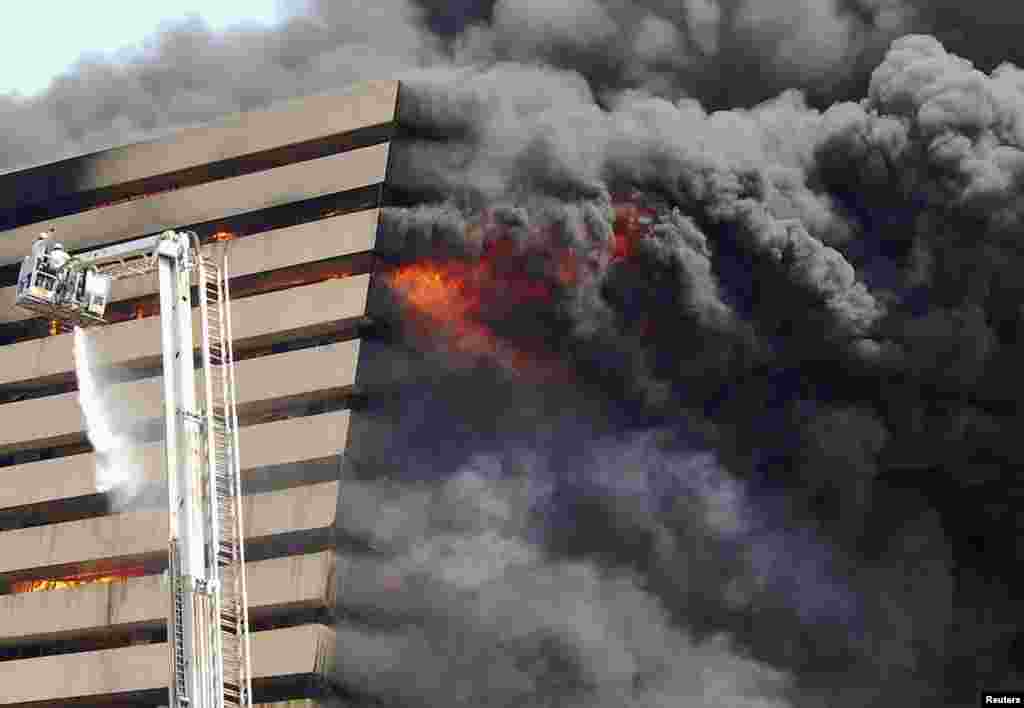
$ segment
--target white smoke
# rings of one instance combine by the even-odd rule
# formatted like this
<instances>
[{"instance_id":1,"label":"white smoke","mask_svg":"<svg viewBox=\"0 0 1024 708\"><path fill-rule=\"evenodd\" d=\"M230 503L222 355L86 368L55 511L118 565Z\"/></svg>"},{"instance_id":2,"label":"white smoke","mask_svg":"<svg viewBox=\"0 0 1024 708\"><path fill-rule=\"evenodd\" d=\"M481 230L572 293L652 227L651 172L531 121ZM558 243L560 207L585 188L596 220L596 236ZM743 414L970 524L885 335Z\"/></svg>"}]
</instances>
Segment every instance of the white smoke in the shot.
<instances>
[{"instance_id":1,"label":"white smoke","mask_svg":"<svg viewBox=\"0 0 1024 708\"><path fill-rule=\"evenodd\" d=\"M120 415L108 395L109 384L99 375L94 366L96 356L88 336L82 328L76 327L74 331L74 356L79 393L79 404L85 420L88 438L94 449L96 458L95 487L99 493L107 494L114 510L122 510L138 498L143 489L145 477L138 455L138 444L129 433L116 423Z\"/></svg>"}]
</instances>

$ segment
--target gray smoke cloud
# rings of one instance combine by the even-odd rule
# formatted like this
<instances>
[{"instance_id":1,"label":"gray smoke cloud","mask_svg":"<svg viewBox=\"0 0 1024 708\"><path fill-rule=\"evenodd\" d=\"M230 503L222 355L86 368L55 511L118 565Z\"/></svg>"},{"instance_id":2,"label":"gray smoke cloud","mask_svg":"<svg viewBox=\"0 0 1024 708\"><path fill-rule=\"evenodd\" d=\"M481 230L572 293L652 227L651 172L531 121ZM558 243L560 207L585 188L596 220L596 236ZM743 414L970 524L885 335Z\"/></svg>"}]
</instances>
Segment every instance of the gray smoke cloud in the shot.
<instances>
[{"instance_id":1,"label":"gray smoke cloud","mask_svg":"<svg viewBox=\"0 0 1024 708\"><path fill-rule=\"evenodd\" d=\"M416 619L410 626L377 630L343 627L338 636L340 675L363 691L400 705L589 706L676 706L680 701L707 706L783 706L786 681L778 672L737 654L726 634L699 640L672 626L662 605L644 589L633 574L584 561L555 558L527 539L530 512L547 493L533 479L507 477L498 458L478 457L442 485L417 490L379 483L350 483L342 491L342 524L350 532L368 534L379 548L387 548L390 560L348 559L339 575L339 590L348 608ZM692 499L704 503L704 524L731 528L737 523L730 499L703 494ZM623 470L633 478L630 489L622 489L618 479L603 480L638 498L648 498L645 467L639 465ZM697 575L685 582L701 584Z\"/></svg>"},{"instance_id":2,"label":"gray smoke cloud","mask_svg":"<svg viewBox=\"0 0 1024 708\"><path fill-rule=\"evenodd\" d=\"M716 705L706 692L719 678L733 705L851 706L966 702L976 686L1020 683L1021 632L1005 566L1022 552L1010 500L1018 485L1009 475L1024 458L1017 434L1022 287L1016 237L1020 216L1023 84L1014 4L914 0L740 0L420 3L295 3L293 17L273 29L241 27L220 35L192 20L157 34L134 57L83 61L36 98L1 97L0 162L9 167L118 143L369 78L402 77L402 140L393 146L392 183L399 206L386 213L379 240L397 261L485 263L496 243L511 243L496 285L539 283L550 296L523 304L499 286L485 291L472 315L509 351L554 356L570 374L557 383L537 382L489 354L467 357L415 329L417 314L397 291L383 294L395 338L380 347L381 382L354 428L345 491L382 516L363 528L393 554L378 576L392 593L346 585L341 602L378 604L409 621L381 633L347 622L342 636L364 656L343 653L343 675L389 700L414 704L596 705ZM546 510L524 527L491 516L439 522L451 508L478 509L484 501ZM546 490L526 505L500 481L455 473L479 459L499 460L503 475ZM650 215L622 256L624 202ZM395 503L358 489L378 489L388 473ZM573 278L559 273L569 252ZM577 617L559 602L587 609ZM361 510L344 507L343 524Z\"/></svg>"},{"instance_id":3,"label":"gray smoke cloud","mask_svg":"<svg viewBox=\"0 0 1024 708\"><path fill-rule=\"evenodd\" d=\"M886 41L910 28L917 13L899 0L841 2L837 0L690 0L684 2L593 0L556 5L528 0L499 0L492 5L489 24L470 27L458 37L456 57L461 60L509 60L531 64L541 58L545 63L578 70L594 85L603 89L642 89L669 96L699 95L715 104L761 100L795 83L826 93L848 78L852 65L880 56ZM758 87L744 78L744 72L756 68L768 84ZM726 99L724 84L740 95L739 101Z\"/></svg>"},{"instance_id":4,"label":"gray smoke cloud","mask_svg":"<svg viewBox=\"0 0 1024 708\"><path fill-rule=\"evenodd\" d=\"M84 58L67 72L55 78L49 88L37 97L0 96L0 110L4 127L0 143L4 164L9 167L116 145L214 119L226 114L256 109L294 97L342 89L361 80L389 77L400 71L439 60L437 42L421 29L419 9L401 0L378 3L335 3L324 1L293 7L293 16L279 26L267 28L241 25L222 34L211 30L197 18L176 23L147 39L123 58Z\"/></svg>"}]
</instances>

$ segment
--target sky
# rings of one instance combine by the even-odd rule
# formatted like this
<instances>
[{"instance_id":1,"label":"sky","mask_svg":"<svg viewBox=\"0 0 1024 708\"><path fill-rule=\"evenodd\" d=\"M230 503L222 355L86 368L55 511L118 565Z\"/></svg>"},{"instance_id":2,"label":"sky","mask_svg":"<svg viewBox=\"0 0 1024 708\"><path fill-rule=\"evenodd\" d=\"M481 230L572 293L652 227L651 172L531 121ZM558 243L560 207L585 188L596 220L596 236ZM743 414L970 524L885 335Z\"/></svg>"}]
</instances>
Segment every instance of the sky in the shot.
<instances>
[{"instance_id":1,"label":"sky","mask_svg":"<svg viewBox=\"0 0 1024 708\"><path fill-rule=\"evenodd\" d=\"M286 0L161 0L157 2L142 0L95 0L88 2L73 0L33 0L28 2L11 3L5 10L5 26L22 29L5 33L4 41L0 43L0 93L17 93L28 96L44 91L52 79L65 71L84 55L110 54L140 48L146 37L153 35L162 24L184 20L191 15L198 15L213 28L222 29L242 22L272 24L284 17Z\"/></svg>"}]
</instances>

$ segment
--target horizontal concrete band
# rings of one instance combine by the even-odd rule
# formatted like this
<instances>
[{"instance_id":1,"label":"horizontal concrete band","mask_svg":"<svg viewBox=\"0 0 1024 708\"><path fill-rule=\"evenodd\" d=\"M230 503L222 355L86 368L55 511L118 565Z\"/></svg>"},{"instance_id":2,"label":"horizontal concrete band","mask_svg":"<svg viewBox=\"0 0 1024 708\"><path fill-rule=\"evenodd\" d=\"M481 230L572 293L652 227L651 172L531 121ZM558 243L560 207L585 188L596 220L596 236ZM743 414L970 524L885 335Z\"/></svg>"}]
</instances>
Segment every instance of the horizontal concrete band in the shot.
<instances>
[{"instance_id":1,"label":"horizontal concrete band","mask_svg":"<svg viewBox=\"0 0 1024 708\"><path fill-rule=\"evenodd\" d=\"M396 116L398 81L379 81L357 85L343 95L314 96L291 101L263 110L235 114L198 127L181 130L155 140L131 144L0 174L0 210L138 181L285 146L297 144L391 122Z\"/></svg>"},{"instance_id":2,"label":"horizontal concrete band","mask_svg":"<svg viewBox=\"0 0 1024 708\"><path fill-rule=\"evenodd\" d=\"M370 276L366 274L328 280L237 300L231 304L235 352L245 350L247 340L262 341L275 335L365 315ZM0 386L35 382L42 383L74 373L73 334L68 333L0 347ZM102 365L159 365L161 353L161 326L159 317L148 317L89 329L88 338L94 361ZM193 341L197 349L201 342L199 309L193 309Z\"/></svg>"},{"instance_id":3,"label":"horizontal concrete band","mask_svg":"<svg viewBox=\"0 0 1024 708\"><path fill-rule=\"evenodd\" d=\"M111 559L166 554L169 531L168 512L154 510L122 513L87 519L0 532L0 576L25 576L25 571L80 564ZM325 482L244 497L243 512L246 539L259 539L280 534L326 528L333 525L336 514L338 482Z\"/></svg>"},{"instance_id":4,"label":"horizontal concrete band","mask_svg":"<svg viewBox=\"0 0 1024 708\"><path fill-rule=\"evenodd\" d=\"M329 347L316 347L245 360L236 364L237 398L240 415L250 411L264 410L276 401L354 385L358 358L359 340L335 343ZM76 392L0 405L0 453L62 445L80 440L85 432ZM109 388L110 398L132 404L135 421L154 420L162 416L162 376L133 382L114 385Z\"/></svg>"},{"instance_id":5,"label":"horizontal concrete band","mask_svg":"<svg viewBox=\"0 0 1024 708\"><path fill-rule=\"evenodd\" d=\"M345 410L310 416L300 417L243 427L239 432L243 488L249 472L266 467L315 461L341 454L346 445L350 413ZM96 454L90 453L62 457L0 468L0 510L43 504L95 494ZM162 441L139 446L137 454L133 458L143 482L160 482L165 479Z\"/></svg>"},{"instance_id":6,"label":"horizontal concrete band","mask_svg":"<svg viewBox=\"0 0 1024 708\"><path fill-rule=\"evenodd\" d=\"M122 694L163 688L168 685L170 663L166 644L159 643L96 651L0 662L0 705L14 706L31 702L82 699L100 700ZM322 625L304 625L297 627L256 632L252 636L252 674L254 679L302 675L325 675L332 670L335 647L334 631Z\"/></svg>"},{"instance_id":7,"label":"horizontal concrete band","mask_svg":"<svg viewBox=\"0 0 1024 708\"><path fill-rule=\"evenodd\" d=\"M204 246L204 253L217 257L223 248L227 249L229 275L233 277L244 276L340 256L374 250L379 209L369 209L269 231L218 244ZM112 287L111 301L116 302L153 294L157 292L156 276L129 278L116 281ZM31 319L39 315L15 306L15 286L0 288L0 324Z\"/></svg>"},{"instance_id":8,"label":"horizontal concrete band","mask_svg":"<svg viewBox=\"0 0 1024 708\"><path fill-rule=\"evenodd\" d=\"M130 578L120 583L86 585L73 588L5 595L0 596L0 647L77 636L90 636L99 632L126 629L139 625L157 625L165 622L168 614L168 588L162 575ZM251 562L245 565L250 613L255 614L277 608L333 608L333 551Z\"/></svg>"},{"instance_id":9,"label":"horizontal concrete band","mask_svg":"<svg viewBox=\"0 0 1024 708\"><path fill-rule=\"evenodd\" d=\"M160 193L0 232L0 265L19 262L26 255L39 232L54 227L58 238L69 250L81 249L201 222L204 222L384 182L390 146L382 144L241 176Z\"/></svg>"}]
</instances>

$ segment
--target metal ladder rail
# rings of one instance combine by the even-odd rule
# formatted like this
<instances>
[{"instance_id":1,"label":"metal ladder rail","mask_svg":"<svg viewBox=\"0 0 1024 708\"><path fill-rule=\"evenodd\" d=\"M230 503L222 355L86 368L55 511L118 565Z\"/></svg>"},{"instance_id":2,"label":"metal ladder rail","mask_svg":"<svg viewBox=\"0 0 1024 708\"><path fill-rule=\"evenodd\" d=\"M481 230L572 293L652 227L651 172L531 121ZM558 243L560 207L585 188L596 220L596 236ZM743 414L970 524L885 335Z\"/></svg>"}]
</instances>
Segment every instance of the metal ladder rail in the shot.
<instances>
[{"instance_id":1,"label":"metal ladder rail","mask_svg":"<svg viewBox=\"0 0 1024 708\"><path fill-rule=\"evenodd\" d=\"M172 539L169 545L169 560L168 569L172 592L172 605L169 620L169 637L172 647L171 658L172 668L172 695L170 699L170 706L182 706L188 704L186 682L186 660L184 654L184 589L180 581L180 559L176 541Z\"/></svg>"},{"instance_id":2,"label":"metal ladder rail","mask_svg":"<svg viewBox=\"0 0 1024 708\"><path fill-rule=\"evenodd\" d=\"M231 538L231 553L224 558L224 581L225 601L222 630L230 640L232 651L224 657L230 664L230 675L233 681L225 680L225 690L233 694L240 705L250 706L247 652L248 627L244 583L244 540L241 522L241 484L237 470L238 453L237 426L232 407L235 401L230 309L226 267L212 271L218 273L217 285L220 297L222 333L221 342L221 410L223 414L224 449L228 452L222 472L222 487L232 493L225 498L224 510L231 512L224 514L221 520L224 535Z\"/></svg>"},{"instance_id":3,"label":"metal ladder rail","mask_svg":"<svg viewBox=\"0 0 1024 708\"><path fill-rule=\"evenodd\" d=\"M227 244L221 256L220 278L223 296L227 359L225 396L227 420L232 452L232 473L235 493L235 533L238 540L237 573L234 579L240 611L238 623L240 673L239 677L243 708L252 708L251 669L251 647L250 642L244 542L244 523L240 466L238 421L234 361L230 290L227 260Z\"/></svg>"},{"instance_id":4,"label":"metal ladder rail","mask_svg":"<svg viewBox=\"0 0 1024 708\"><path fill-rule=\"evenodd\" d=\"M237 630L238 607L235 580L237 573L238 539L234 531L234 490L230 473L232 450L226 424L226 391L223 302L218 269L208 260L201 264L202 276L201 288L207 302L210 325L208 332L210 399L208 409L212 446L211 483L216 502L214 511L219 535L214 546L216 570L220 580L216 625L220 648L219 654L222 671L220 689L225 705L239 705L241 698L237 680L239 653Z\"/></svg>"},{"instance_id":5,"label":"metal ladder rail","mask_svg":"<svg viewBox=\"0 0 1024 708\"><path fill-rule=\"evenodd\" d=\"M203 357L205 377L210 510L217 533L211 538L216 576L219 580L218 601L214 607L217 651L221 665L220 690L224 706L245 706L241 626L243 605L238 581L243 572L241 564L241 537L237 519L240 502L240 491L234 472L237 445L229 418L229 406L234 397L231 378L230 338L226 331L230 313L226 312L221 270L209 259L201 258L198 263L200 304L203 315Z\"/></svg>"},{"instance_id":6,"label":"metal ladder rail","mask_svg":"<svg viewBox=\"0 0 1024 708\"><path fill-rule=\"evenodd\" d=\"M207 578L214 593L207 608L209 615L208 638L212 648L207 685L215 693L213 707L218 708L230 706L231 702L224 689L225 674L228 669L224 662L225 652L230 652L231 646L226 646L220 628L222 605L220 549L224 539L220 519L225 505L218 482L219 471L223 468L226 452L223 448L217 429L217 406L219 395L218 366L218 350L221 327L217 291L208 285L211 278L207 264L196 248L197 258L195 263L200 310L200 338L203 384L202 394L203 402L205 445L205 495L204 513L207 529L210 554L207 558Z\"/></svg>"}]
</instances>

